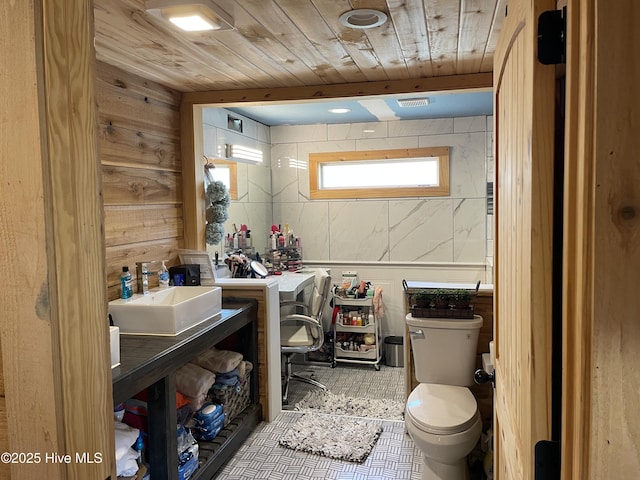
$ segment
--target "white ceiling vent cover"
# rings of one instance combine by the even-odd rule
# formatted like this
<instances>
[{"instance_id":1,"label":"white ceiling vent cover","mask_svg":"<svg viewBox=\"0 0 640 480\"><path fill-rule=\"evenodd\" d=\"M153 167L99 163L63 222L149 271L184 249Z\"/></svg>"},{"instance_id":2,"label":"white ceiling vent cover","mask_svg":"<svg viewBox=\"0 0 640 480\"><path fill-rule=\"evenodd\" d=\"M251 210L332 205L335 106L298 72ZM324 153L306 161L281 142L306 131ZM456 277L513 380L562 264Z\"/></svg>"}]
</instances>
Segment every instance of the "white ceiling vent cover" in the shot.
<instances>
[{"instance_id":1,"label":"white ceiling vent cover","mask_svg":"<svg viewBox=\"0 0 640 480\"><path fill-rule=\"evenodd\" d=\"M397 102L399 106L403 108L412 107L421 107L429 105L429 97L422 97L420 98L416 98L398 99Z\"/></svg>"},{"instance_id":2,"label":"white ceiling vent cover","mask_svg":"<svg viewBox=\"0 0 640 480\"><path fill-rule=\"evenodd\" d=\"M387 15L381 11L370 9L355 9L344 13L340 16L339 21L343 26L356 29L367 29L376 27L384 24L387 20Z\"/></svg>"}]
</instances>

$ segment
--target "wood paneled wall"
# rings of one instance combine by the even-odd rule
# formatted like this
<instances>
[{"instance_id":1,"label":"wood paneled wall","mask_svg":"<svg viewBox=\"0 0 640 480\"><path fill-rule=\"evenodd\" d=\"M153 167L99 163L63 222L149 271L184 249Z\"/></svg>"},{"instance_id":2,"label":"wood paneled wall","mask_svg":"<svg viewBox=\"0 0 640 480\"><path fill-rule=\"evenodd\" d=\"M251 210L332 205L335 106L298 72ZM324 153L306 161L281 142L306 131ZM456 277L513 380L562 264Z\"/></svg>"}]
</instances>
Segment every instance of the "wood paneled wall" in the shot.
<instances>
[{"instance_id":1,"label":"wood paneled wall","mask_svg":"<svg viewBox=\"0 0 640 480\"><path fill-rule=\"evenodd\" d=\"M639 150L640 102L638 57L640 10L634 0L614 1L569 1L567 81L568 112L565 169L565 249L564 362L562 465L562 478L593 480L637 478L640 467L640 414L638 398L640 393L640 297L638 293L638 273L640 266L640 171Z\"/></svg>"},{"instance_id":2,"label":"wood paneled wall","mask_svg":"<svg viewBox=\"0 0 640 480\"><path fill-rule=\"evenodd\" d=\"M180 150L180 93L163 86L102 63L98 63L96 87L99 126L98 137L99 153L102 167L108 299L112 300L120 296L120 275L122 266L128 265L135 282L135 262L169 260L168 266L177 263L176 250L184 247L182 175L182 166ZM157 286L157 276L151 276L150 286ZM156 270L160 263L150 265L150 270Z\"/></svg>"}]
</instances>

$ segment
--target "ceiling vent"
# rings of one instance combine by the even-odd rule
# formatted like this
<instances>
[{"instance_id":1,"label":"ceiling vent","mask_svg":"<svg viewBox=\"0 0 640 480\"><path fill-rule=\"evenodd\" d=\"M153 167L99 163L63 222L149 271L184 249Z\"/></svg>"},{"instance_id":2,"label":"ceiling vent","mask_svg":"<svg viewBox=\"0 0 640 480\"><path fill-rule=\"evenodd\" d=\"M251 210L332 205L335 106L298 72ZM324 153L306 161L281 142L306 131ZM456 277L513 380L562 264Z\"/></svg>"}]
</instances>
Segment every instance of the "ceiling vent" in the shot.
<instances>
[{"instance_id":1,"label":"ceiling vent","mask_svg":"<svg viewBox=\"0 0 640 480\"><path fill-rule=\"evenodd\" d=\"M370 9L356 9L344 13L340 16L339 21L343 26L356 29L367 29L376 27L384 24L387 20L387 15L381 11Z\"/></svg>"},{"instance_id":2,"label":"ceiling vent","mask_svg":"<svg viewBox=\"0 0 640 480\"><path fill-rule=\"evenodd\" d=\"M422 97L420 98L416 98L398 99L397 102L399 106L403 108L414 107L423 107L429 105L429 97Z\"/></svg>"}]
</instances>

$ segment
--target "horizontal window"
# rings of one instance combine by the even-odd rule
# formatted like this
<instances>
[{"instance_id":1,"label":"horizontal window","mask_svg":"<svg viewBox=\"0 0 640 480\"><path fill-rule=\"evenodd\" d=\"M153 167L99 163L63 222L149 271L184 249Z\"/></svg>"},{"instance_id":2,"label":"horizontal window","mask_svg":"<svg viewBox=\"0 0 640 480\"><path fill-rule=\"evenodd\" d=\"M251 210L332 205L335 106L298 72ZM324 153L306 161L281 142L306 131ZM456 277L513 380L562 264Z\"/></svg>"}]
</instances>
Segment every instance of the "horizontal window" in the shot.
<instances>
[{"instance_id":1,"label":"horizontal window","mask_svg":"<svg viewBox=\"0 0 640 480\"><path fill-rule=\"evenodd\" d=\"M449 196L449 148L445 147L367 151L349 152L314 153L309 155L310 185L310 199L379 198L434 196Z\"/></svg>"}]
</instances>

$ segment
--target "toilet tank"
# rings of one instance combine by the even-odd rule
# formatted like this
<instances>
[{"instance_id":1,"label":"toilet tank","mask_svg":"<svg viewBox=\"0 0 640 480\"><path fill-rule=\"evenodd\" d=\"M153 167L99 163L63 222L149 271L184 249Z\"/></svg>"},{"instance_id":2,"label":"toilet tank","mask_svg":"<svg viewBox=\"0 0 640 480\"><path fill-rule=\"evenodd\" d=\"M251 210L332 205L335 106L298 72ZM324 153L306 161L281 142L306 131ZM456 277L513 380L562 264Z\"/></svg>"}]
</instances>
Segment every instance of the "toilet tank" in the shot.
<instances>
[{"instance_id":1,"label":"toilet tank","mask_svg":"<svg viewBox=\"0 0 640 480\"><path fill-rule=\"evenodd\" d=\"M413 353L416 379L421 383L431 383L448 385L469 386L473 384L473 374L476 368L476 356L479 332L483 322L482 316L475 315L472 319L429 318L413 317L408 313L406 320L410 334L410 340Z\"/></svg>"}]
</instances>

